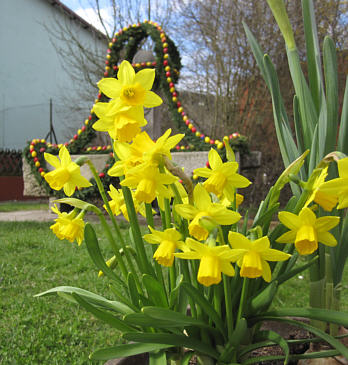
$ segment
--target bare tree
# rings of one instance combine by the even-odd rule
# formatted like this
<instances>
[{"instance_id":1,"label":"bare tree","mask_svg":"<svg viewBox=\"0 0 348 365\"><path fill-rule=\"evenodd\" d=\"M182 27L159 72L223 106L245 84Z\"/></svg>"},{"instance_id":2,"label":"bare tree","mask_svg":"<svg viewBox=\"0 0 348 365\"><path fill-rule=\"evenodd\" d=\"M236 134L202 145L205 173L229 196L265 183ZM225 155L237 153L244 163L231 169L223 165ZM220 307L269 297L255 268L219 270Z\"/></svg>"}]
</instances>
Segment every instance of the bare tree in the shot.
<instances>
[{"instance_id":1,"label":"bare tree","mask_svg":"<svg viewBox=\"0 0 348 365\"><path fill-rule=\"evenodd\" d=\"M240 129L247 119L250 119L250 111L246 108L255 97L255 92L266 93L259 87L253 87L253 82L260 87L259 73L242 25L242 21L246 22L252 31L257 37L264 51L270 54L273 61L278 68L286 70L286 59L284 51L284 44L272 15L265 1L239 0L232 1L228 0L194 0L188 1L178 0L178 10L182 16L177 31L180 37L181 46L184 50L187 70L184 79L181 84L183 88L194 90L207 97L204 103L211 118L210 129L206 132L220 137L226 127ZM347 2L340 0L316 1L318 24L318 31L321 41L328 32L333 38L339 48L347 46ZM287 0L286 4L289 15L295 31L295 38L300 50L305 50L300 0ZM288 77L286 71L282 76ZM184 34L179 30L186 29Z\"/></svg>"},{"instance_id":2,"label":"bare tree","mask_svg":"<svg viewBox=\"0 0 348 365\"><path fill-rule=\"evenodd\" d=\"M173 16L171 0L109 0L101 6L101 0L89 0L89 6L99 21L101 31L90 25L84 20L74 13L57 0L56 5L69 16L63 19L56 15L55 25L50 27L42 23L50 37L51 42L55 48L64 69L70 77L75 89L79 91L74 94L64 93L56 106L60 109L60 113L66 112L66 137L70 138L88 112L87 105L91 108L98 91L96 83L103 77L105 65L105 56L108 45L117 31L128 25L140 22L146 19L150 19L161 24L170 24ZM92 33L95 40L91 48L91 41L87 42L83 34L86 28ZM70 120L71 110L81 112L81 121ZM81 31L76 31L79 23ZM144 47L152 46L147 42Z\"/></svg>"}]
</instances>

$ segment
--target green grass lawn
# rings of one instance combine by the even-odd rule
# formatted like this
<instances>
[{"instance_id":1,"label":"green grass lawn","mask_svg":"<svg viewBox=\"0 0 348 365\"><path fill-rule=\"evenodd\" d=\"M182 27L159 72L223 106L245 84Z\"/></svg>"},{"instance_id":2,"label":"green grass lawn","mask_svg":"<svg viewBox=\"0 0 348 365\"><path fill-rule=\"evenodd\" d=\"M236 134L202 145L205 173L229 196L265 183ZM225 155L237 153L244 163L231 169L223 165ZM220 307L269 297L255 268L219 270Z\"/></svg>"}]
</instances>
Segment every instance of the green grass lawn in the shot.
<instances>
[{"instance_id":1,"label":"green grass lawn","mask_svg":"<svg viewBox=\"0 0 348 365\"><path fill-rule=\"evenodd\" d=\"M49 229L50 223L22 222L0 222L0 364L89 364L88 357L91 350L111 345L118 341L118 333L107 325L93 318L89 313L57 296L34 298L34 295L56 286L64 285L77 286L95 292L108 295L109 291L106 280L101 279L97 280L97 273L84 245L80 246L56 239Z\"/></svg>"},{"instance_id":2,"label":"green grass lawn","mask_svg":"<svg viewBox=\"0 0 348 365\"><path fill-rule=\"evenodd\" d=\"M0 222L0 364L89 364L88 355L95 349L111 346L119 341L118 332L100 321L95 319L83 309L56 296L38 298L32 297L36 294L56 286L67 285L80 287L113 299L108 287L108 280L97 279L97 272L89 257L84 243L79 247L66 241L59 241L49 229L50 223L22 222ZM298 276L281 286L273 306L278 307L304 307L308 305L308 275L304 273L302 278ZM348 311L348 268L346 268L343 284L342 297L342 310ZM103 240L100 244L107 258L112 253L107 252L106 244ZM123 225L123 231L128 227Z\"/></svg>"},{"instance_id":3,"label":"green grass lawn","mask_svg":"<svg viewBox=\"0 0 348 365\"><path fill-rule=\"evenodd\" d=\"M0 212L9 212L13 211L30 210L43 210L47 209L48 211L48 202L36 201L11 201L9 202L0 202Z\"/></svg>"}]
</instances>

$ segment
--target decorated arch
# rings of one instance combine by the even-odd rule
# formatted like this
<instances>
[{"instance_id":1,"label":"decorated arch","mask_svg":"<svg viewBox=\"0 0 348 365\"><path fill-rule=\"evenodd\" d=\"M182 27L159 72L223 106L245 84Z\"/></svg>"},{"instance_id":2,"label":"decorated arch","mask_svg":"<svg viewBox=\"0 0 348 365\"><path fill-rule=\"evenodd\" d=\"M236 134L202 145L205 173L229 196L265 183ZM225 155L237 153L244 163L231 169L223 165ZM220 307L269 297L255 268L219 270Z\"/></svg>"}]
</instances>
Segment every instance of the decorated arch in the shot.
<instances>
[{"instance_id":1,"label":"decorated arch","mask_svg":"<svg viewBox=\"0 0 348 365\"><path fill-rule=\"evenodd\" d=\"M223 153L224 147L223 137L228 138L233 149L243 152L248 150L246 137L242 136L236 132L220 138L214 139L203 132L189 116L186 111L176 88L182 66L178 49L159 24L151 21L131 25L119 30L109 44L106 56L104 77L117 77L118 66L124 58L131 62L145 40L150 37L154 43L153 52L156 60L152 62L131 63L136 72L145 68L154 68L156 72L155 87L159 87L168 107L171 119L178 131L185 134L183 145L175 147L180 151L207 150L213 147ZM112 149L111 145L99 146L90 146L96 136L96 131L91 127L98 119L92 108L89 114L74 136L64 144L71 154L110 154L110 158L100 175L106 187L111 183L115 183L111 177L106 174L112 162ZM63 196L62 192L51 189L43 177L47 171L46 163L44 159L44 151L53 154L58 154L60 148L63 144L52 144L43 139L37 138L28 143L24 150L24 156L31 168L32 172L36 179L49 195L59 197ZM85 198L94 196L96 191L96 183L92 180L93 186L76 192L76 197ZM96 101L108 101L107 97L99 92Z\"/></svg>"}]
</instances>

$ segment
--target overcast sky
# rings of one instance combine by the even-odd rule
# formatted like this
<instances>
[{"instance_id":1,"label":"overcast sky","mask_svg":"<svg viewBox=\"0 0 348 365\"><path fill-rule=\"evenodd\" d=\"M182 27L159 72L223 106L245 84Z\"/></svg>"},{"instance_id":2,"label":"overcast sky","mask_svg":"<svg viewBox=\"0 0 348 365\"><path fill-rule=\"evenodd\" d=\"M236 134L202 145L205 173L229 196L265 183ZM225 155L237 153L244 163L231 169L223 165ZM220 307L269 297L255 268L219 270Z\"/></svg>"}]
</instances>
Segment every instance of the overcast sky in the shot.
<instances>
[{"instance_id":1,"label":"overcast sky","mask_svg":"<svg viewBox=\"0 0 348 365\"><path fill-rule=\"evenodd\" d=\"M62 4L63 3L96 28L104 32L99 20L95 12L91 6L89 0L61 0ZM107 1L100 0L101 10L101 14L106 21L108 20L108 14Z\"/></svg>"}]
</instances>

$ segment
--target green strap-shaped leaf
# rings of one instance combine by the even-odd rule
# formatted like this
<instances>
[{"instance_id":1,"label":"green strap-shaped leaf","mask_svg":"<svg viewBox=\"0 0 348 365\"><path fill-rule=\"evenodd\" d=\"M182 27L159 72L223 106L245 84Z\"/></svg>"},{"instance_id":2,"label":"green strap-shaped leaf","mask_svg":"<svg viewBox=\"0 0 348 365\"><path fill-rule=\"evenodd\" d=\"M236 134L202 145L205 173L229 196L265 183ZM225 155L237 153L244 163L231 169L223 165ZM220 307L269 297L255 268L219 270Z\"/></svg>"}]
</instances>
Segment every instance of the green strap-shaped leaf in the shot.
<instances>
[{"instance_id":1,"label":"green strap-shaped leaf","mask_svg":"<svg viewBox=\"0 0 348 365\"><path fill-rule=\"evenodd\" d=\"M311 172L314 170L318 163L319 159L319 150L318 146L319 142L319 135L318 128L319 130L318 124L315 128L313 135L312 146L311 144L310 154L308 171Z\"/></svg>"},{"instance_id":2,"label":"green strap-shaped leaf","mask_svg":"<svg viewBox=\"0 0 348 365\"><path fill-rule=\"evenodd\" d=\"M223 322L221 318L218 314L214 309L210 302L200 293L200 291L195 288L190 284L186 282L184 282L183 284L182 282L182 287L192 299L192 300L198 304L201 308L210 318L215 324L217 328L221 333L225 338L226 336L226 329Z\"/></svg>"},{"instance_id":3,"label":"green strap-shaped leaf","mask_svg":"<svg viewBox=\"0 0 348 365\"><path fill-rule=\"evenodd\" d=\"M330 254L333 254L335 258L334 275L334 281L335 285L341 282L344 269L348 255L348 214L346 214L344 218L341 217L342 221L342 228L340 232L340 236L338 240L338 245L331 250L334 251Z\"/></svg>"},{"instance_id":4,"label":"green strap-shaped leaf","mask_svg":"<svg viewBox=\"0 0 348 365\"><path fill-rule=\"evenodd\" d=\"M306 44L307 68L310 89L313 100L317 113L319 113L321 101L324 96L323 94L322 71L320 56L320 52L318 38L313 4L311 0L302 0L302 9L303 17L304 29Z\"/></svg>"},{"instance_id":5,"label":"green strap-shaped leaf","mask_svg":"<svg viewBox=\"0 0 348 365\"><path fill-rule=\"evenodd\" d=\"M219 331L215 328L210 326L204 322L190 316L164 308L154 307L143 307L142 310L143 313L152 318L152 322L155 323L158 321L166 321L170 323L170 327L178 327L193 326L201 328L207 330L211 331L215 336L219 336Z\"/></svg>"},{"instance_id":6,"label":"green strap-shaped leaf","mask_svg":"<svg viewBox=\"0 0 348 365\"><path fill-rule=\"evenodd\" d=\"M247 322L245 318L241 318L237 323L236 327L233 332L229 337L228 343L223 351L220 356L219 360L223 363L228 362L232 357L234 352L239 348L239 344L246 338L248 333L248 329Z\"/></svg>"},{"instance_id":7,"label":"green strap-shaped leaf","mask_svg":"<svg viewBox=\"0 0 348 365\"><path fill-rule=\"evenodd\" d=\"M290 353L289 347L285 339L274 331L268 330L270 331L260 331L258 332L256 337L256 341L259 341L268 340L275 343L281 347L283 351L285 356L284 361L284 365L287 365L289 361L289 357Z\"/></svg>"},{"instance_id":8,"label":"green strap-shaped leaf","mask_svg":"<svg viewBox=\"0 0 348 365\"><path fill-rule=\"evenodd\" d=\"M290 360L310 359L319 358L327 358L336 356L341 354L336 350L329 350L325 351L322 351L305 354L294 355L290 355ZM262 362L265 362L275 360L283 360L285 356L278 355L275 355L271 356L260 356L246 360L241 363L242 365L259 364Z\"/></svg>"},{"instance_id":9,"label":"green strap-shaped leaf","mask_svg":"<svg viewBox=\"0 0 348 365\"><path fill-rule=\"evenodd\" d=\"M168 302L166 293L164 287L153 277L149 275L145 274L144 274L142 278L142 282L144 286L146 289L150 301L154 303L154 305L161 307L168 307Z\"/></svg>"},{"instance_id":10,"label":"green strap-shaped leaf","mask_svg":"<svg viewBox=\"0 0 348 365\"><path fill-rule=\"evenodd\" d=\"M89 357L92 360L106 361L106 360L122 358L123 357L132 356L149 352L169 348L173 346L153 343L133 343L131 344L125 344L119 345L112 347L98 350L92 353Z\"/></svg>"},{"instance_id":11,"label":"green strap-shaped leaf","mask_svg":"<svg viewBox=\"0 0 348 365\"><path fill-rule=\"evenodd\" d=\"M329 153L336 149L336 143L338 123L338 74L337 67L336 48L334 43L332 39L326 36L324 40L323 51L323 57L325 80L326 91L327 107L327 135L326 139L324 156Z\"/></svg>"},{"instance_id":12,"label":"green strap-shaped leaf","mask_svg":"<svg viewBox=\"0 0 348 365\"><path fill-rule=\"evenodd\" d=\"M251 322L257 319L258 322L261 318L270 317L280 318L289 316L300 317L306 318L313 319L325 322L329 322L339 324L343 326L348 327L348 317L347 313L346 313L324 309L312 308L285 308L274 311L271 311L266 313L261 316L258 316L254 318L250 318Z\"/></svg>"},{"instance_id":13,"label":"green strap-shaped leaf","mask_svg":"<svg viewBox=\"0 0 348 365\"><path fill-rule=\"evenodd\" d=\"M338 150L348 155L348 142L347 144L348 138L348 77L347 75L344 97L343 101L341 118L339 131L338 144Z\"/></svg>"},{"instance_id":14,"label":"green strap-shaped leaf","mask_svg":"<svg viewBox=\"0 0 348 365\"><path fill-rule=\"evenodd\" d=\"M84 236L88 252L92 260L98 269L102 271L106 275L117 282L119 284L125 287L125 283L120 279L120 277L115 274L113 270L112 270L107 266L103 257L101 253L97 237L95 232L92 226L88 223L86 223L84 232Z\"/></svg>"},{"instance_id":15,"label":"green strap-shaped leaf","mask_svg":"<svg viewBox=\"0 0 348 365\"><path fill-rule=\"evenodd\" d=\"M261 311L267 310L267 309L271 303L277 291L278 286L278 282L276 280L268 284L265 289L264 289L254 297L249 300L248 303L246 311L247 314L250 315L257 313Z\"/></svg>"},{"instance_id":16,"label":"green strap-shaped leaf","mask_svg":"<svg viewBox=\"0 0 348 365\"><path fill-rule=\"evenodd\" d=\"M302 130L301 123L302 125L301 118L299 108L298 96L294 95L293 102L294 123L297 146L300 154L301 153L302 154L305 150L303 139ZM302 179L305 180L307 179L307 176L301 176Z\"/></svg>"},{"instance_id":17,"label":"green strap-shaped leaf","mask_svg":"<svg viewBox=\"0 0 348 365\"><path fill-rule=\"evenodd\" d=\"M82 298L82 297L75 293L72 293L72 295L77 302L87 310L87 311L91 313L97 318L105 322L109 325L115 328L121 332L129 332L136 331L136 329L130 326L125 323L120 319L113 315L108 312L101 310L90 304Z\"/></svg>"},{"instance_id":18,"label":"green strap-shaped leaf","mask_svg":"<svg viewBox=\"0 0 348 365\"><path fill-rule=\"evenodd\" d=\"M80 209L85 210L95 211L99 209L94 205L78 199L74 198L61 198L63 199L58 199L54 201L54 202L67 204Z\"/></svg>"},{"instance_id":19,"label":"green strap-shaped leaf","mask_svg":"<svg viewBox=\"0 0 348 365\"><path fill-rule=\"evenodd\" d=\"M276 281L277 280L279 285L281 284L302 272L305 270L317 261L318 261L318 256L315 256L314 258L309 261L305 264L295 268L295 269L288 271L277 277ZM296 256L294 254L291 258L291 259Z\"/></svg>"},{"instance_id":20,"label":"green strap-shaped leaf","mask_svg":"<svg viewBox=\"0 0 348 365\"><path fill-rule=\"evenodd\" d=\"M178 323L174 323L170 321L164 320L166 319L158 320L154 321L154 319L148 316L143 313L131 313L131 314L124 316L123 319L125 322L131 325L138 325L142 327L164 328L168 328L183 327L182 325Z\"/></svg>"},{"instance_id":21,"label":"green strap-shaped leaf","mask_svg":"<svg viewBox=\"0 0 348 365\"><path fill-rule=\"evenodd\" d=\"M258 218L256 221L254 220L252 227L256 227L258 225L262 226L266 226L268 227L272 218L274 215L274 213L278 211L280 204L281 203L276 203L271 207L273 208L269 209L264 213L260 216ZM266 234L266 232L263 233Z\"/></svg>"},{"instance_id":22,"label":"green strap-shaped leaf","mask_svg":"<svg viewBox=\"0 0 348 365\"><path fill-rule=\"evenodd\" d=\"M312 97L305 78L302 71L298 53L296 49L289 50L288 48L287 53L290 72L295 90L295 92L299 100L299 108L301 117L303 134L303 138L305 149L307 149L310 147L315 126L316 126L318 118L318 114L315 109Z\"/></svg>"},{"instance_id":23,"label":"green strap-shaped leaf","mask_svg":"<svg viewBox=\"0 0 348 365\"><path fill-rule=\"evenodd\" d=\"M293 325L304 329L312 333L321 338L333 347L338 351L346 358L348 358L348 348L341 342L330 335L319 329L305 323L293 320L283 317L268 315L263 315L265 316L260 316L261 320L272 320L289 323ZM334 311L318 310L323 312L323 316L316 316L322 318L321 320L328 322L332 322L331 319L332 319L330 315L328 315L324 319L324 313L332 312ZM346 323L348 320L347 315L345 315L346 319ZM312 318L312 316L305 316L308 318ZM276 311L273 313L280 312L282 311ZM335 313L342 314L337 312Z\"/></svg>"},{"instance_id":24,"label":"green strap-shaped leaf","mask_svg":"<svg viewBox=\"0 0 348 365\"><path fill-rule=\"evenodd\" d=\"M56 287L48 290L42 293L35 295L36 297L43 296L51 294L62 293L69 294L72 302L76 303L76 301L71 294L75 293L77 294L89 303L103 308L117 312L124 315L129 314L134 312L130 307L120 302L116 301L112 301L105 298L101 296L83 289L78 288L69 286L59 286L61 287ZM69 300L68 296L65 298Z\"/></svg>"},{"instance_id":25,"label":"green strap-shaped leaf","mask_svg":"<svg viewBox=\"0 0 348 365\"><path fill-rule=\"evenodd\" d=\"M195 354L195 352L193 351L189 351L185 353L182 359L181 365L189 365L190 363L190 361Z\"/></svg>"},{"instance_id":26,"label":"green strap-shaped leaf","mask_svg":"<svg viewBox=\"0 0 348 365\"><path fill-rule=\"evenodd\" d=\"M153 343L171 345L181 347L185 347L194 350L198 352L209 356L216 359L219 357L219 353L216 350L206 343L205 343L200 340L193 339L187 336L169 333L137 333L133 332L123 334L123 338L129 341L148 343Z\"/></svg>"},{"instance_id":27,"label":"green strap-shaped leaf","mask_svg":"<svg viewBox=\"0 0 348 365\"><path fill-rule=\"evenodd\" d=\"M291 130L287 120L285 118L285 109L283 101L280 93L279 82L274 66L268 55L264 55L264 64L268 77L270 90L272 99L274 120L278 142L284 163L285 167L286 167L299 156L299 153L296 146L292 136Z\"/></svg>"},{"instance_id":28,"label":"green strap-shaped leaf","mask_svg":"<svg viewBox=\"0 0 348 365\"><path fill-rule=\"evenodd\" d=\"M128 291L131 301L136 307L141 308L140 295L138 292L135 280L133 275L130 271L127 278Z\"/></svg>"},{"instance_id":29,"label":"green strap-shaped leaf","mask_svg":"<svg viewBox=\"0 0 348 365\"><path fill-rule=\"evenodd\" d=\"M162 350L158 351L149 353L149 365L167 365L167 361L166 352Z\"/></svg>"}]
</instances>

